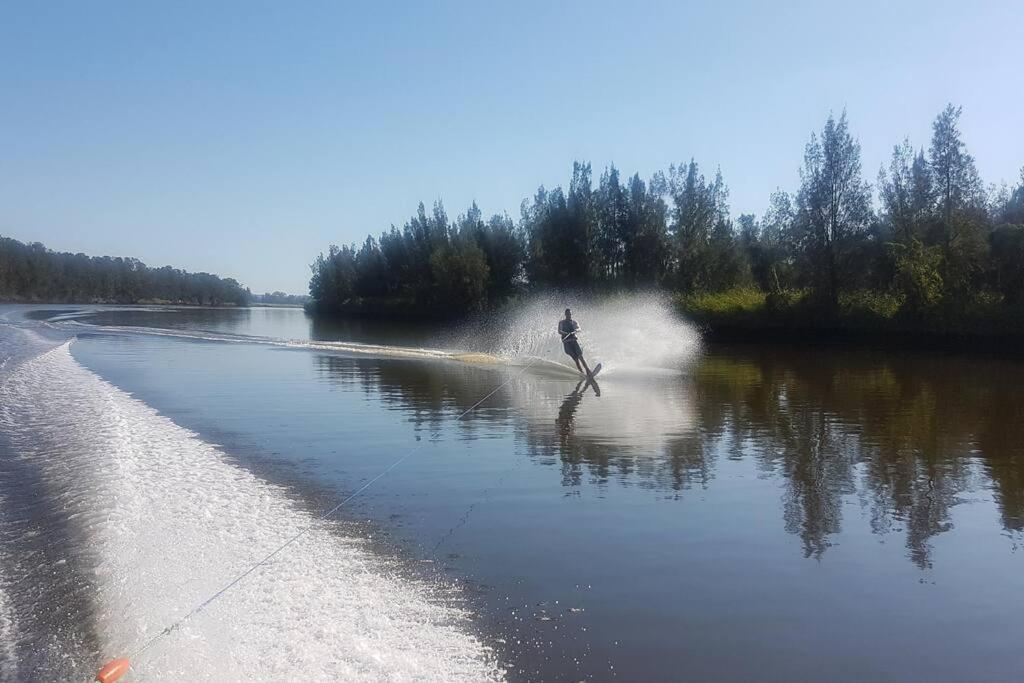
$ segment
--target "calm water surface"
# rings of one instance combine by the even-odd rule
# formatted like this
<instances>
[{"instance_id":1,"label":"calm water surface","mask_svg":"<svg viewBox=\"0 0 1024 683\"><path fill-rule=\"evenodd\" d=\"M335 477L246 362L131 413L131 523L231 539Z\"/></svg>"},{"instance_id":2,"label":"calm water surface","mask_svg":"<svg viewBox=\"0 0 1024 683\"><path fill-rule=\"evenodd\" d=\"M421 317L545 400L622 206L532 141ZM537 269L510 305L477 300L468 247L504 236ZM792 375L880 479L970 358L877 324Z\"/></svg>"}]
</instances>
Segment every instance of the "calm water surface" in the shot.
<instances>
[{"instance_id":1,"label":"calm water surface","mask_svg":"<svg viewBox=\"0 0 1024 683\"><path fill-rule=\"evenodd\" d=\"M125 332L131 326L289 339L328 339L388 344L430 344L429 331L366 324L316 325L295 309L111 311L78 320L115 328L81 329L70 351L78 362L224 450L242 466L284 487L315 510L330 507L415 448L415 452L343 510L342 517L363 523L383 554L395 554L416 571L457 581L469 597L481 637L499 652L512 680L1019 680L1024 667L1024 364L1015 360L811 347L712 346L680 373L606 373L596 390L572 379L441 360L405 359ZM456 419L500 385L480 407Z\"/></svg>"}]
</instances>

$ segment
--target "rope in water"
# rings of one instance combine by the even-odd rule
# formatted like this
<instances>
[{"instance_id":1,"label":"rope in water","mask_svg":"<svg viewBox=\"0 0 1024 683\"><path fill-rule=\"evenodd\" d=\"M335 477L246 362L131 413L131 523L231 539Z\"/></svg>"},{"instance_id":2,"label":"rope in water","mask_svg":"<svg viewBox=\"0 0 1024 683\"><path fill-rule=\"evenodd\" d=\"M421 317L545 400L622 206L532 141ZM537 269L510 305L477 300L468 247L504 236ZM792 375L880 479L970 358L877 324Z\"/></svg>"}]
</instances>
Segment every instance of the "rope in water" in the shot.
<instances>
[{"instance_id":1,"label":"rope in water","mask_svg":"<svg viewBox=\"0 0 1024 683\"><path fill-rule=\"evenodd\" d=\"M178 630L184 624L272 559L313 530L320 522L331 517L339 510L426 446L426 441L408 451L336 505L320 515L309 525L292 536L231 580L183 616L146 641L129 655L124 665L130 666L129 662L145 652L163 638ZM454 421L460 421L503 388L520 377L541 358L533 357L528 363L457 416ZM97 680L115 680L98 677ZM116 659L112 663L125 661Z\"/></svg>"}]
</instances>

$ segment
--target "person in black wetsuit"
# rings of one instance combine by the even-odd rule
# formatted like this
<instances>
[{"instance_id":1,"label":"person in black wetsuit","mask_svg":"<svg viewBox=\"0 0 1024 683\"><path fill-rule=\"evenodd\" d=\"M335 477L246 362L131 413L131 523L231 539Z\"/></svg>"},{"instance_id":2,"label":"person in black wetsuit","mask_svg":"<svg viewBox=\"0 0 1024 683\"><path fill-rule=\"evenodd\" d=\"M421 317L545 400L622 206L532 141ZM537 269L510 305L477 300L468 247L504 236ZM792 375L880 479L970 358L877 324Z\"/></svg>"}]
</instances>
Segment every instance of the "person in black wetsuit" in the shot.
<instances>
[{"instance_id":1,"label":"person in black wetsuit","mask_svg":"<svg viewBox=\"0 0 1024 683\"><path fill-rule=\"evenodd\" d=\"M571 318L571 310L567 308L565 311L565 318L558 323L558 332L563 344L563 348L566 354L572 358L577 368L581 372L585 372L588 377L591 376L591 372L583 357L583 353L577 338L577 332L580 326Z\"/></svg>"}]
</instances>

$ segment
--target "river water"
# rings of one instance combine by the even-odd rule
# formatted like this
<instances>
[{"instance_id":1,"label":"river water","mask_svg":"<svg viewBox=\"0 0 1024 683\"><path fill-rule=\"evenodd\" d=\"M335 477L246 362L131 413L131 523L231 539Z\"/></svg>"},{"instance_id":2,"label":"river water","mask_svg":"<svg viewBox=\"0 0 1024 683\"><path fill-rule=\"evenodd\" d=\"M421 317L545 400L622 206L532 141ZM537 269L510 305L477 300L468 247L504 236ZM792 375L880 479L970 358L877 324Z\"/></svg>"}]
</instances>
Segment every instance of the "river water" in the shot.
<instances>
[{"instance_id":1,"label":"river water","mask_svg":"<svg viewBox=\"0 0 1024 683\"><path fill-rule=\"evenodd\" d=\"M0 679L86 679L108 658L133 655L132 680L272 680L1018 680L1024 659L1024 363L1012 359L798 345L708 346L660 300L640 297L575 305L589 361L606 363L596 385L583 383L566 366L554 334L561 302L543 301L496 321L450 330L365 323L320 324L296 309L0 308L0 644ZM190 611L298 533L298 539L192 617ZM320 515L354 495L331 518Z\"/></svg>"}]
</instances>

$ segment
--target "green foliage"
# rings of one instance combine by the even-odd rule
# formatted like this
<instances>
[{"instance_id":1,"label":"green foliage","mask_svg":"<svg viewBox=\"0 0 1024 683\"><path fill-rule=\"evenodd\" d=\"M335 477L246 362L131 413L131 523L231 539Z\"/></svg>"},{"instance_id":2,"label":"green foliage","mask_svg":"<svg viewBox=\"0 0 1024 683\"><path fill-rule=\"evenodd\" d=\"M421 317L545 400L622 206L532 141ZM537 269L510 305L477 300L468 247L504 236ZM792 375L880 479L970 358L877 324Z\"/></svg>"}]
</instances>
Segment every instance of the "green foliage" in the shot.
<instances>
[{"instance_id":1,"label":"green foliage","mask_svg":"<svg viewBox=\"0 0 1024 683\"><path fill-rule=\"evenodd\" d=\"M763 291L755 288L738 288L712 293L706 292L680 296L676 301L683 311L702 319L719 316L725 316L748 315L760 312L765 308L767 296Z\"/></svg>"},{"instance_id":2,"label":"green foliage","mask_svg":"<svg viewBox=\"0 0 1024 683\"><path fill-rule=\"evenodd\" d=\"M458 232L461 237L475 242L480 248L485 256L488 276L486 289L487 299L499 303L512 295L523 277L523 266L526 257L525 244L520 232L508 215L494 215L486 225L482 220L482 214L474 202L466 215L460 218Z\"/></svg>"},{"instance_id":3,"label":"green foliage","mask_svg":"<svg viewBox=\"0 0 1024 683\"><path fill-rule=\"evenodd\" d=\"M1024 225L1024 171L1019 186L985 193L959 129L960 109L949 105L936 117L928 152L906 140L894 147L889 164L879 172L879 211L874 212L871 189L861 175L860 145L850 130L846 114L828 119L805 147L798 192L774 191L764 214L730 218L728 188L720 171L708 178L694 160L655 174L646 184L636 173L628 179L613 165L603 170L594 188L591 164L575 162L567 189L540 187L532 198L523 201L519 221L499 214L486 221L475 203L452 223L439 202L429 214L423 204L402 229L393 228L358 248L334 248L316 261L310 290L320 310L346 313L373 310L410 314L456 315L502 304L529 287L618 289L660 286L673 290L682 309L701 320L752 326L893 329L899 325L961 334L976 329L1014 329L1015 311L1024 309L1020 226Z\"/></svg>"},{"instance_id":4,"label":"green foliage","mask_svg":"<svg viewBox=\"0 0 1024 683\"><path fill-rule=\"evenodd\" d=\"M846 286L859 265L850 258L851 253L865 237L872 219L870 188L861 178L860 146L849 133L845 111L837 121L830 115L819 138L813 134L805 150L793 235L795 245L800 253L812 287L819 299L834 308L838 306L840 291Z\"/></svg>"},{"instance_id":5,"label":"green foliage","mask_svg":"<svg viewBox=\"0 0 1024 683\"><path fill-rule=\"evenodd\" d=\"M912 237L907 243L890 243L890 253L895 265L895 279L897 292L904 298L903 310L910 316L920 316L940 304L944 288L941 272L942 252L938 247L927 247L919 240Z\"/></svg>"},{"instance_id":6,"label":"green foliage","mask_svg":"<svg viewBox=\"0 0 1024 683\"><path fill-rule=\"evenodd\" d=\"M929 154L933 186L940 216L945 225L947 239L951 238L952 220L955 213L981 205L984 199L983 187L972 157L966 150L966 146L962 139L959 124L962 108L949 104L936 118L933 124L933 134Z\"/></svg>"},{"instance_id":7,"label":"green foliage","mask_svg":"<svg viewBox=\"0 0 1024 683\"><path fill-rule=\"evenodd\" d=\"M894 294L867 290L855 290L843 292L836 307L823 307L821 301L809 290L782 290L769 294L755 288L742 287L719 292L677 296L676 302L680 311L690 318L715 328L752 331L770 327L801 329L821 328L825 329L880 330L894 328L902 300Z\"/></svg>"},{"instance_id":8,"label":"green foliage","mask_svg":"<svg viewBox=\"0 0 1024 683\"><path fill-rule=\"evenodd\" d=\"M320 254L312 265L310 288L313 310L329 314L345 313L402 314L441 316L462 314L483 308L490 302L499 302L512 295L522 279L526 248L521 233L507 216L495 215L486 224L475 202L454 224L449 222L443 206L439 201L428 214L423 203L401 231L394 227L376 239L368 236L360 248L331 246L327 254Z\"/></svg>"},{"instance_id":9,"label":"green foliage","mask_svg":"<svg viewBox=\"0 0 1024 683\"><path fill-rule=\"evenodd\" d=\"M326 258L322 252L311 266L313 274L310 284L310 295L320 309L329 310L348 303L353 296L356 270L355 265L355 255L352 249L347 246L341 248L331 244Z\"/></svg>"},{"instance_id":10,"label":"green foliage","mask_svg":"<svg viewBox=\"0 0 1024 683\"><path fill-rule=\"evenodd\" d=\"M294 295L279 291L265 293L261 295L253 295L253 302L261 304L276 305L301 306L307 304L310 298L308 295Z\"/></svg>"},{"instance_id":11,"label":"green foliage","mask_svg":"<svg viewBox=\"0 0 1024 683\"><path fill-rule=\"evenodd\" d=\"M40 243L25 244L10 238L0 237L0 300L78 303L125 303L156 302L201 305L247 305L251 297L249 291L232 278L223 278L207 273L190 273L169 267L151 268L135 258L99 257L51 251Z\"/></svg>"},{"instance_id":12,"label":"green foliage","mask_svg":"<svg viewBox=\"0 0 1024 683\"><path fill-rule=\"evenodd\" d=\"M996 290L1003 294L1007 303L1012 306L1024 305L1024 224L1018 225L1003 225L993 231L990 237L994 283Z\"/></svg>"},{"instance_id":13,"label":"green foliage","mask_svg":"<svg viewBox=\"0 0 1024 683\"><path fill-rule=\"evenodd\" d=\"M888 292L859 289L845 292L840 296L839 313L839 320L848 327L857 328L875 328L883 326L893 321L901 310L903 301L898 295Z\"/></svg>"},{"instance_id":14,"label":"green foliage","mask_svg":"<svg viewBox=\"0 0 1024 683\"><path fill-rule=\"evenodd\" d=\"M743 283L749 277L749 267L739 246L729 217L728 190L719 171L712 182L707 181L695 161L691 160L689 164L669 167L669 190L673 205L673 221L671 234L674 248L672 263L672 280L677 288L683 291L717 291Z\"/></svg>"},{"instance_id":15,"label":"green foliage","mask_svg":"<svg viewBox=\"0 0 1024 683\"><path fill-rule=\"evenodd\" d=\"M922 236L924 227L928 218L933 199L932 178L923 151L916 153L907 138L900 145L894 146L889 171L881 170L879 176L879 191L882 207L882 216L888 224L894 238L906 242Z\"/></svg>"},{"instance_id":16,"label":"green foliage","mask_svg":"<svg viewBox=\"0 0 1024 683\"><path fill-rule=\"evenodd\" d=\"M433 277L437 287L437 295L440 301L458 311L474 311L482 309L486 305L489 269L484 251L471 239L460 239L448 246L439 247L432 254L430 260Z\"/></svg>"},{"instance_id":17,"label":"green foliage","mask_svg":"<svg viewBox=\"0 0 1024 683\"><path fill-rule=\"evenodd\" d=\"M1016 188L1013 191L1002 205L995 207L996 222L1000 224L1007 224L1024 225L1024 168L1022 168L1020 174L1020 185Z\"/></svg>"},{"instance_id":18,"label":"green foliage","mask_svg":"<svg viewBox=\"0 0 1024 683\"><path fill-rule=\"evenodd\" d=\"M574 166L568 195L559 187L549 193L543 186L537 190L532 206L523 202L521 226L528 237L528 250L527 270L531 281L537 283L578 287L587 285L600 269L600 262L597 257L598 237L594 193L591 186L591 165L577 162Z\"/></svg>"}]
</instances>

